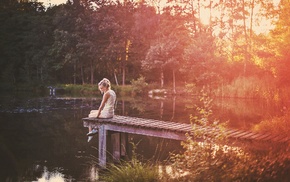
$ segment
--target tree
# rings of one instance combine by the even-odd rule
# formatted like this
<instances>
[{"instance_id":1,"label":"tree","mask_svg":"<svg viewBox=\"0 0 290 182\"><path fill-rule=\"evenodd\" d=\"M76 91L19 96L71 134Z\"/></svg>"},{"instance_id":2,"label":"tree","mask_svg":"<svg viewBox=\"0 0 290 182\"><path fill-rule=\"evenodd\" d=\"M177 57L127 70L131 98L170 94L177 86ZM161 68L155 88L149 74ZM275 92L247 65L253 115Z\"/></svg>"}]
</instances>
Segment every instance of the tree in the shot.
<instances>
[{"instance_id":1,"label":"tree","mask_svg":"<svg viewBox=\"0 0 290 182\"><path fill-rule=\"evenodd\" d=\"M290 14L290 4L289 0L281 0L277 11L278 15L278 19L276 23L275 29L270 32L271 38L274 44L276 49L273 49L274 52L276 56L275 57L276 61L274 63L275 68L275 72L274 72L278 79L278 82L279 86L290 86L290 75L289 71L290 67L290 44L288 40L290 39L290 29L289 31L290 22L289 18Z\"/></svg>"},{"instance_id":2,"label":"tree","mask_svg":"<svg viewBox=\"0 0 290 182\"><path fill-rule=\"evenodd\" d=\"M148 51L145 59L142 63L143 69L151 69L158 68L160 72L160 77L161 89L164 85L164 72L166 67L172 69L173 79L173 93L175 93L175 72L179 69L181 61L182 63L183 51L187 44L188 36L188 30L185 26L184 16L175 16L171 15L170 8L160 15L160 20L158 29L156 33L156 39L151 45Z\"/></svg>"},{"instance_id":3,"label":"tree","mask_svg":"<svg viewBox=\"0 0 290 182\"><path fill-rule=\"evenodd\" d=\"M36 81L42 82L44 78L44 73L47 69L47 67L34 59L44 53L40 50L43 49L48 45L41 42L45 40L49 40L50 33L46 26L48 24L40 24L42 19L47 20L44 14L44 7L40 3L30 2L21 2L9 1L8 3L0 7L1 11L1 26L0 30L1 34L0 42L1 54L0 52L1 76L3 81L15 84L22 82L29 82L33 83Z\"/></svg>"}]
</instances>

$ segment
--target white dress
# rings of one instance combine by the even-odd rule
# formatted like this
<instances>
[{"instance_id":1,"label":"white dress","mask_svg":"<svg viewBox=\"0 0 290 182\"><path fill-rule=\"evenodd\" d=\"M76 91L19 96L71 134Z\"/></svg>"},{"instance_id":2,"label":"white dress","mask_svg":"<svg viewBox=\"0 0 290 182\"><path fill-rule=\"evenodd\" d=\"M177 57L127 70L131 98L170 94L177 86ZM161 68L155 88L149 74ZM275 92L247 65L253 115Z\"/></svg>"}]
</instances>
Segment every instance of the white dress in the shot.
<instances>
[{"instance_id":1,"label":"white dress","mask_svg":"<svg viewBox=\"0 0 290 182\"><path fill-rule=\"evenodd\" d=\"M113 90L109 90L106 92L109 92L110 96L104 106L103 110L102 110L100 115L99 118L112 118L114 114L115 104L116 99L116 95L114 91ZM92 110L89 115L89 117L97 117L98 110Z\"/></svg>"}]
</instances>

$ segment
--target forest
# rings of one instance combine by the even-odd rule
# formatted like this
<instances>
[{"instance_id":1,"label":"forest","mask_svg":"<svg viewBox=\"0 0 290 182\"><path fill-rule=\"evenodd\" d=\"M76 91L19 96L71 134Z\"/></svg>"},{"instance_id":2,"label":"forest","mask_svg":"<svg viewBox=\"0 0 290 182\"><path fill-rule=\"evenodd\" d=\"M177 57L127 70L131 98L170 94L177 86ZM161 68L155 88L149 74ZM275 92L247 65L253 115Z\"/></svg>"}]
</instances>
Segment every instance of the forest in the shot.
<instances>
[{"instance_id":1,"label":"forest","mask_svg":"<svg viewBox=\"0 0 290 182\"><path fill-rule=\"evenodd\" d=\"M24 102L14 95L8 97L1 91L22 91L28 88L43 88L48 91L49 86L67 85L92 88L96 93L97 89L96 84L104 77L110 79L119 98L118 88L136 87L131 90L142 91L147 84L153 88L163 88L177 94L183 91L200 94L192 95L201 103L196 103L190 100L190 105L183 104L191 109L196 107L196 112L189 117L192 129L186 136L186 141L182 142L183 154L172 154L169 160L174 174L182 174L176 178L169 177L162 181L289 181L289 161L290 78L290 0L69 0L64 4L46 6L37 0L0 0L0 78L1 104L1 133L1 154L7 161L2 162L5 166L1 171L5 176L5 168L15 170L20 181L35 175L40 175L42 167L54 172L58 170L62 173L67 173L74 177L82 171L76 164L84 165L74 159L81 155L89 155L83 140L85 133L80 128L80 119L95 106L95 96L85 105L81 99L64 100L59 103L55 97L32 99L28 96ZM274 144L267 141L262 145L252 142L247 146L235 147L235 143L227 139L223 124L210 117L214 109L211 104L213 95L222 99L232 97L238 101L231 102L229 111L223 115L230 114L234 108L238 116L245 111L248 121L251 115L261 118L262 122L253 125L253 131L277 137L281 134L287 136L285 142ZM142 176L147 181L151 175L153 180L158 182L160 169L157 165L148 165L134 158L124 165L113 166L106 177L111 178L116 176L117 180L108 179L103 181L119 181L123 174L127 180ZM259 99L271 102L262 102L250 108L261 107L262 112L255 110L248 112L249 107L239 107L244 99L258 103ZM162 97L153 101L159 104L153 108L162 113L166 108ZM178 106L175 95L170 100L173 116ZM279 110L279 115L268 115L266 104L272 108ZM203 128L198 130L197 124L213 128L211 133L205 133ZM5 180L15 179L11 172ZM193 96L189 94L181 98L189 100ZM141 107L151 107L141 100ZM137 104L132 104L132 113L135 112ZM125 99L119 101L125 109ZM222 104L222 109L226 110L227 104ZM241 119L234 122L246 123ZM138 176L136 170L144 173ZM203 142L194 139L203 138ZM136 100L134 96L129 99Z\"/></svg>"},{"instance_id":2,"label":"forest","mask_svg":"<svg viewBox=\"0 0 290 182\"><path fill-rule=\"evenodd\" d=\"M69 1L65 4L46 7L41 3L33 0L1 0L0 5L0 76L1 88L7 88L17 85L26 84L35 86L39 85L60 84L94 84L104 77L110 78L115 85L130 85L131 81L143 77L149 83L156 83L161 88L189 85L198 86L206 86L216 90L216 94L224 96L234 92L233 96L245 96L254 97L258 95L268 95L290 86L290 40L290 13L290 5L289 0L231 0L227 1L219 0L170 0L166 1L156 0L125 1L113 0L77 0ZM231 91L232 87L239 88Z\"/></svg>"}]
</instances>

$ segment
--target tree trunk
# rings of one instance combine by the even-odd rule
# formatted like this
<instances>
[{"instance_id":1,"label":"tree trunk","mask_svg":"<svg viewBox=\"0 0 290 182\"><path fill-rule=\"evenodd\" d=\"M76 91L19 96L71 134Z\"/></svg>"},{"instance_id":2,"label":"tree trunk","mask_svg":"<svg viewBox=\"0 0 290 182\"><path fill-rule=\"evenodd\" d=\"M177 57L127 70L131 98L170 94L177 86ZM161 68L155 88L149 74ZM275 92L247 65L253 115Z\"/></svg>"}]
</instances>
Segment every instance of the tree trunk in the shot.
<instances>
[{"instance_id":1,"label":"tree trunk","mask_svg":"<svg viewBox=\"0 0 290 182\"><path fill-rule=\"evenodd\" d=\"M248 41L248 37L246 23L245 7L245 0L242 1L243 5L242 3L243 9L243 26L244 32L245 42L246 44L244 46L244 57L245 55L244 64L244 69L243 71L245 76L246 72L246 68L247 60L248 62L250 58L249 57L248 50L248 46L249 42Z\"/></svg>"},{"instance_id":2,"label":"tree trunk","mask_svg":"<svg viewBox=\"0 0 290 182\"><path fill-rule=\"evenodd\" d=\"M117 77L116 72L116 70L114 70L114 77L116 85L119 86Z\"/></svg>"},{"instance_id":3,"label":"tree trunk","mask_svg":"<svg viewBox=\"0 0 290 182\"><path fill-rule=\"evenodd\" d=\"M175 73L175 69L173 69L173 94L176 94L176 82Z\"/></svg>"},{"instance_id":4,"label":"tree trunk","mask_svg":"<svg viewBox=\"0 0 290 182\"><path fill-rule=\"evenodd\" d=\"M165 101L161 100L160 107L160 119L164 118L163 117L164 111L164 102Z\"/></svg>"},{"instance_id":5,"label":"tree trunk","mask_svg":"<svg viewBox=\"0 0 290 182\"><path fill-rule=\"evenodd\" d=\"M122 70L122 84L124 87L125 83L125 64L123 61Z\"/></svg>"},{"instance_id":6,"label":"tree trunk","mask_svg":"<svg viewBox=\"0 0 290 182\"><path fill-rule=\"evenodd\" d=\"M200 0L198 0L197 5L198 3L197 7L198 5L197 9L198 8L197 12L198 10L198 18L201 19L201 12L200 8L201 10L200 4ZM202 26L200 22L198 24L198 29L200 33L202 29Z\"/></svg>"},{"instance_id":7,"label":"tree trunk","mask_svg":"<svg viewBox=\"0 0 290 182\"><path fill-rule=\"evenodd\" d=\"M91 59L91 64L90 68L91 74L91 83L93 86L94 82L94 69L93 62Z\"/></svg>"},{"instance_id":8,"label":"tree trunk","mask_svg":"<svg viewBox=\"0 0 290 182\"><path fill-rule=\"evenodd\" d=\"M164 86L164 74L163 67L161 67L160 79L161 83L161 88L165 87Z\"/></svg>"},{"instance_id":9,"label":"tree trunk","mask_svg":"<svg viewBox=\"0 0 290 182\"><path fill-rule=\"evenodd\" d=\"M172 112L172 117L170 121L174 121L173 120L175 116L176 104L176 97L174 94L173 99Z\"/></svg>"},{"instance_id":10,"label":"tree trunk","mask_svg":"<svg viewBox=\"0 0 290 182\"><path fill-rule=\"evenodd\" d=\"M74 60L74 68L73 81L74 86L76 83L76 73L77 71L76 66L77 68L76 64L76 60Z\"/></svg>"},{"instance_id":11,"label":"tree trunk","mask_svg":"<svg viewBox=\"0 0 290 182\"><path fill-rule=\"evenodd\" d=\"M83 69L83 65L81 65L81 76L82 84L84 85L85 84L84 75Z\"/></svg>"}]
</instances>

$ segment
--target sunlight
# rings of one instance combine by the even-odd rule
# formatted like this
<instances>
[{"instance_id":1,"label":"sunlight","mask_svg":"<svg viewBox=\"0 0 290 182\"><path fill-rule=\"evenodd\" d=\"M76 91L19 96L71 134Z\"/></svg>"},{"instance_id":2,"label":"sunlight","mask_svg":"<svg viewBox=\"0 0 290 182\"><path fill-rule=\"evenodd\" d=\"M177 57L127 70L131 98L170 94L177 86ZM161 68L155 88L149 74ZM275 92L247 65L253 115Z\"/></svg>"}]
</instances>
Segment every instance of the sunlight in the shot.
<instances>
[{"instance_id":1,"label":"sunlight","mask_svg":"<svg viewBox=\"0 0 290 182\"><path fill-rule=\"evenodd\" d=\"M64 4L69 0L38 0L38 2L42 2L44 5L44 6L48 7L47 6L55 5Z\"/></svg>"},{"instance_id":2,"label":"sunlight","mask_svg":"<svg viewBox=\"0 0 290 182\"><path fill-rule=\"evenodd\" d=\"M158 167L158 171L159 175L164 177L168 176L172 179L177 179L178 177L185 176L188 174L188 171L178 171L174 170L172 166L170 165L159 165Z\"/></svg>"},{"instance_id":3,"label":"sunlight","mask_svg":"<svg viewBox=\"0 0 290 182\"><path fill-rule=\"evenodd\" d=\"M91 181L98 180L99 180L99 173L98 169L95 165L91 165L89 174L89 178Z\"/></svg>"},{"instance_id":4,"label":"sunlight","mask_svg":"<svg viewBox=\"0 0 290 182\"><path fill-rule=\"evenodd\" d=\"M272 29L275 27L271 22L272 21L264 17L259 17L259 20L256 14L258 13L261 7L256 5L253 11L254 12L253 23L252 27L254 32L258 34L263 33L267 33ZM201 3L200 14L200 20L203 25L209 25L211 20L217 19L221 17L221 11L217 9L212 8L211 13L208 7L210 7L209 1L204 1L202 5ZM217 26L216 26L214 31L216 35L217 34L219 33L223 30ZM280 2L280 0L273 0L274 6L278 6ZM250 27L250 19L249 17L246 21L247 27ZM223 21L228 21L229 17L225 17L227 16L223 17ZM211 2L213 3L217 3L219 2L215 0ZM239 23L242 24L242 21Z\"/></svg>"},{"instance_id":5,"label":"sunlight","mask_svg":"<svg viewBox=\"0 0 290 182\"><path fill-rule=\"evenodd\" d=\"M214 19L216 18L220 18L221 14L222 13L218 10L213 8L211 13L208 7L210 6L210 1L212 4L212 6L220 1L216 0L210 0L212 1L206 0L204 0L206 1L200 2L200 20L203 25L209 25L210 23L210 18ZM274 26L271 22L271 21L263 17L262 18L254 20L253 27L253 31L258 34L263 33L268 33L272 28L273 30ZM169 5L169 4L174 5L181 5L182 7L182 2L173 2L167 3L167 1L165 0L147 0L147 3L152 6L155 7L158 12L162 12L162 8ZM43 2L45 6L57 5L66 3L69 0L38 0L39 2ZM221 32L221 29L217 26L216 26L214 31L216 35L217 34ZM274 6L278 6L280 0L273 0L274 4ZM257 5L254 9L254 13L258 12L260 7L258 6ZM249 28L250 20L246 20L246 22ZM135 0L134 1L138 2L141 0ZM196 6L198 5L193 5Z\"/></svg>"},{"instance_id":6,"label":"sunlight","mask_svg":"<svg viewBox=\"0 0 290 182\"><path fill-rule=\"evenodd\" d=\"M220 20L225 22L229 21L229 14L227 14L231 12L224 12L222 8L217 6L219 4L219 0L209 0L199 1L200 4L197 4L197 2L193 0L189 1L186 5L182 0L178 1L170 2L169 3L165 0L149 0L147 1L149 5L155 7L157 13L162 13L162 9L167 6L171 7L177 5L183 7L185 11L191 11L193 7L197 12L199 9L200 13L196 12L195 16L199 18L201 23L206 26L210 25L211 21L213 22L218 20L219 18ZM254 14L252 22L252 28L254 32L258 34L263 33L268 33L272 28L273 30L274 26L270 20L257 14L259 13L260 7L259 5L255 4L255 8L253 10L253 14ZM222 30L219 25L216 25L212 28L214 28L214 34L218 35ZM251 27L250 24L251 19L250 19L249 15L247 15L246 24L247 27ZM278 6L280 2L280 0L273 0L274 6ZM234 22L236 24L243 24L243 20L238 21ZM247 11L251 11L248 6Z\"/></svg>"},{"instance_id":7,"label":"sunlight","mask_svg":"<svg viewBox=\"0 0 290 182\"><path fill-rule=\"evenodd\" d=\"M203 8L199 11L201 11L200 14L201 17L200 18L201 23L204 25L209 25L210 23L210 10L208 9Z\"/></svg>"},{"instance_id":8,"label":"sunlight","mask_svg":"<svg viewBox=\"0 0 290 182\"><path fill-rule=\"evenodd\" d=\"M47 169L47 167L44 167L44 171L43 172L42 177L37 179L38 182L44 182L48 181L53 182L63 182L67 181L67 180L62 173L58 172L59 171L49 172Z\"/></svg>"}]
</instances>

